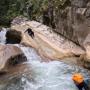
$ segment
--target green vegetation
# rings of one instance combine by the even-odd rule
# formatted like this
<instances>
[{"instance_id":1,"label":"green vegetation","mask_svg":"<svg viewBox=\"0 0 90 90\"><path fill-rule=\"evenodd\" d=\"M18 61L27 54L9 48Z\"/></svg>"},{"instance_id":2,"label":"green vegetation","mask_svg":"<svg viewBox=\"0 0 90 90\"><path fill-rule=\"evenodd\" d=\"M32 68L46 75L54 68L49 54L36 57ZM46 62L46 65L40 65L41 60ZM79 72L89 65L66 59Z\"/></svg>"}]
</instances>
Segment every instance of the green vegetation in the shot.
<instances>
[{"instance_id":1,"label":"green vegetation","mask_svg":"<svg viewBox=\"0 0 90 90\"><path fill-rule=\"evenodd\" d=\"M0 25L9 25L11 21L11 20L17 16L22 15L29 18L29 19L38 20L38 21L43 18L43 15L45 11L48 15L48 13L50 9L48 8L53 8L53 10L57 10L61 7L59 6L62 6L66 0L0 0Z\"/></svg>"}]
</instances>

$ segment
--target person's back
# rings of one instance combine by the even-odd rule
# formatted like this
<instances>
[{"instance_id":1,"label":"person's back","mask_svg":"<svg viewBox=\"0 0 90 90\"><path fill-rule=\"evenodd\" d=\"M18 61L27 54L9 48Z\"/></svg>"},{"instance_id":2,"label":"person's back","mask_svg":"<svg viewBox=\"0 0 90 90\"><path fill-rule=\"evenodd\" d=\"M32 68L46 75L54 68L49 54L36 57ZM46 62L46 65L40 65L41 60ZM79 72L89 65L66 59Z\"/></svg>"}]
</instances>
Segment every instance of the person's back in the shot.
<instances>
[{"instance_id":1,"label":"person's back","mask_svg":"<svg viewBox=\"0 0 90 90\"><path fill-rule=\"evenodd\" d=\"M25 32L29 32L28 33L32 38L34 38L34 31L33 33L32 29L28 28Z\"/></svg>"},{"instance_id":2,"label":"person's back","mask_svg":"<svg viewBox=\"0 0 90 90\"><path fill-rule=\"evenodd\" d=\"M86 83L85 82L84 80L82 83L75 85L77 86L79 90L89 90L89 89Z\"/></svg>"}]
</instances>

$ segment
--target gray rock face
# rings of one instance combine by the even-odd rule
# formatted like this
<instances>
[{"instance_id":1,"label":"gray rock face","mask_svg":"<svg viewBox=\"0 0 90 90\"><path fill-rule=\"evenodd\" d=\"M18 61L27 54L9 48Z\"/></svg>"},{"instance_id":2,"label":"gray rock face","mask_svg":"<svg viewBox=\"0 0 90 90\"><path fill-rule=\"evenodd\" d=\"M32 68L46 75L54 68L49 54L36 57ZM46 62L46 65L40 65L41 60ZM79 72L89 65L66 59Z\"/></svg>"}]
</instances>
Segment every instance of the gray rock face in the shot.
<instances>
[{"instance_id":1,"label":"gray rock face","mask_svg":"<svg viewBox=\"0 0 90 90\"><path fill-rule=\"evenodd\" d=\"M71 40L81 46L85 49L86 53L82 59L83 66L89 69L90 69L90 0L70 0L70 4L67 5L67 3L65 7L64 5L64 9L61 9L59 14L57 14L58 16L57 15L56 32L60 34L61 34L70 40Z\"/></svg>"},{"instance_id":2,"label":"gray rock face","mask_svg":"<svg viewBox=\"0 0 90 90\"><path fill-rule=\"evenodd\" d=\"M57 28L56 31L61 34L63 35L74 42L82 46L83 46L83 44L87 37L90 32L90 1L88 0L71 0L71 5L65 7L65 9L61 9L60 12L59 17L58 15L58 20L56 26L57 24Z\"/></svg>"},{"instance_id":3,"label":"gray rock face","mask_svg":"<svg viewBox=\"0 0 90 90\"><path fill-rule=\"evenodd\" d=\"M85 7L88 1L89 0L71 0L71 4L74 6L79 7Z\"/></svg>"}]
</instances>

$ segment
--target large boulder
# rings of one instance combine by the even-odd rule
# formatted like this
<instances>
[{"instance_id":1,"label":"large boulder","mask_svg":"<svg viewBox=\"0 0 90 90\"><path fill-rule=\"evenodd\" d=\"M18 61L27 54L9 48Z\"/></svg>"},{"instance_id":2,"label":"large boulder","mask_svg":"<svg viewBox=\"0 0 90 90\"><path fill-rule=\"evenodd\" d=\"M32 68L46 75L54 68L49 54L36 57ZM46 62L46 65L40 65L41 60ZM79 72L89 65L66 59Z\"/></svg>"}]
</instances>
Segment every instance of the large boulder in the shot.
<instances>
[{"instance_id":1,"label":"large boulder","mask_svg":"<svg viewBox=\"0 0 90 90\"><path fill-rule=\"evenodd\" d=\"M10 43L11 44L15 44L20 43L22 39L22 35L21 32L14 30L10 30L6 32L6 44Z\"/></svg>"},{"instance_id":2,"label":"large boulder","mask_svg":"<svg viewBox=\"0 0 90 90\"><path fill-rule=\"evenodd\" d=\"M21 50L21 49L18 48L18 47L10 45L0 45L0 73L4 72L8 72L8 68L10 68L11 66L11 68L16 65L21 63L27 60L27 59Z\"/></svg>"},{"instance_id":3,"label":"large boulder","mask_svg":"<svg viewBox=\"0 0 90 90\"><path fill-rule=\"evenodd\" d=\"M19 25L15 25L11 26L11 28L21 32L22 34L22 39L21 43L25 45L31 46L36 49L41 56L42 57L43 57L56 60L59 59L59 60L63 58L75 56L80 56L80 55L85 53L85 51L80 47L68 40L63 37L59 36L55 33L48 27L38 22L34 21L27 21L29 22L25 22ZM31 28L34 33L34 35L35 35L33 39L29 35L26 31L26 34L25 31L27 28Z\"/></svg>"},{"instance_id":4,"label":"large boulder","mask_svg":"<svg viewBox=\"0 0 90 90\"><path fill-rule=\"evenodd\" d=\"M60 9L60 13L58 14L56 15L58 15L56 20L57 24L56 25L57 29L55 29L55 31L61 34L67 38L80 45L83 47L84 47L83 44L87 37L90 33L90 0L70 0L70 4L66 4L61 7L66 7L62 9ZM69 0L65 0L67 1ZM90 40L89 41L90 43Z\"/></svg>"}]
</instances>

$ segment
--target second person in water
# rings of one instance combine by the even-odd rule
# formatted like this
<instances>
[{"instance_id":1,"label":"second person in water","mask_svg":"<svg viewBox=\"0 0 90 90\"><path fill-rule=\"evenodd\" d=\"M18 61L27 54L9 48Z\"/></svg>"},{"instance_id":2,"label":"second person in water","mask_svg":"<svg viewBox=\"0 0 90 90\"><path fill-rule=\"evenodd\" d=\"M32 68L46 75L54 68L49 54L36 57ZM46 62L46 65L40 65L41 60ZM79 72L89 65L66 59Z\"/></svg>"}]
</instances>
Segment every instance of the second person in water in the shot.
<instances>
[{"instance_id":1,"label":"second person in water","mask_svg":"<svg viewBox=\"0 0 90 90\"><path fill-rule=\"evenodd\" d=\"M84 78L82 74L76 73L72 76L72 79L77 87L78 89L79 90L89 90L88 84L84 81Z\"/></svg>"}]
</instances>

